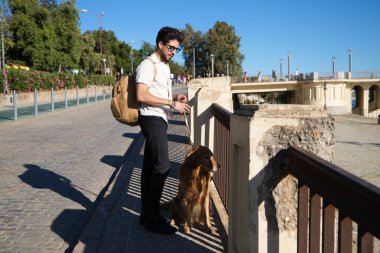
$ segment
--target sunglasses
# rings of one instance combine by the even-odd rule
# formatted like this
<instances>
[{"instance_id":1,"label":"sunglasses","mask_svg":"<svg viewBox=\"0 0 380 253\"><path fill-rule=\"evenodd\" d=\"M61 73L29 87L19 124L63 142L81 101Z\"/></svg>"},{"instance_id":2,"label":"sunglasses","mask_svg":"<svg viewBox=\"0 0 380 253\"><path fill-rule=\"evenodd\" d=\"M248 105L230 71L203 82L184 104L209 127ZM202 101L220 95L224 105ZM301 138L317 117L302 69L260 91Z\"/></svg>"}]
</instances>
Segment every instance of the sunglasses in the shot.
<instances>
[{"instance_id":1,"label":"sunglasses","mask_svg":"<svg viewBox=\"0 0 380 253\"><path fill-rule=\"evenodd\" d=\"M166 43L167 44L164 44L168 50L169 52L173 52L175 50L176 53L180 52L182 50L179 48L177 48Z\"/></svg>"}]
</instances>

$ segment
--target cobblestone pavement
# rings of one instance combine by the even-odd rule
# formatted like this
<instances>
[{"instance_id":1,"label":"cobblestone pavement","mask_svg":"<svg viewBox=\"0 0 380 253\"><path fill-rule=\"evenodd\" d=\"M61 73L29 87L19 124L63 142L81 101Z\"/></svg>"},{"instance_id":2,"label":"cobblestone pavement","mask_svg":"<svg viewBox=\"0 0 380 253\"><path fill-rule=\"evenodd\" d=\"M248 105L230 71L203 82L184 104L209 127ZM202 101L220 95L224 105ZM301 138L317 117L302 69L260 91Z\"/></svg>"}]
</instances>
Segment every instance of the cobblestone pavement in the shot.
<instances>
[{"instance_id":1,"label":"cobblestone pavement","mask_svg":"<svg viewBox=\"0 0 380 253\"><path fill-rule=\"evenodd\" d=\"M375 118L368 118L356 115L344 115L334 116L336 123L336 129L335 133L336 137L336 143L334 149L334 161L333 163L355 175L380 187L380 126Z\"/></svg>"},{"instance_id":2,"label":"cobblestone pavement","mask_svg":"<svg viewBox=\"0 0 380 253\"><path fill-rule=\"evenodd\" d=\"M133 128L124 126L113 119L109 107L109 99L95 104L85 105L42 115L37 117L29 117L19 121L0 124L0 227L0 252L59 252L73 246L91 215L95 201L104 195L104 189L123 162L125 152L140 131L139 127Z\"/></svg>"}]
</instances>

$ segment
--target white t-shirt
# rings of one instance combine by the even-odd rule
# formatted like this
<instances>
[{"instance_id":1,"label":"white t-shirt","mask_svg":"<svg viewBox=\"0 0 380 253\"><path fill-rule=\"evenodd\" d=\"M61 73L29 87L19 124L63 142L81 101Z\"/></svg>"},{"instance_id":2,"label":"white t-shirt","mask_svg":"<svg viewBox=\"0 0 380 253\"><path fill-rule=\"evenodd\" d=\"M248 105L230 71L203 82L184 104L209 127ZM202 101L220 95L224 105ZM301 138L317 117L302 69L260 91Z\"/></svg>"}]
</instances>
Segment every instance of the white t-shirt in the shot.
<instances>
[{"instance_id":1,"label":"white t-shirt","mask_svg":"<svg viewBox=\"0 0 380 253\"><path fill-rule=\"evenodd\" d=\"M172 100L172 95L170 75L170 70L169 65L165 63L158 60L158 59L154 52L150 57L150 59L146 59L137 67L136 74L136 83L142 83L148 86L150 93L155 96L161 98ZM150 106L141 102L140 111L140 115L149 116L156 116L161 117L167 122L168 116L171 115L171 110L169 106ZM154 67L156 70L156 74L154 77Z\"/></svg>"}]
</instances>

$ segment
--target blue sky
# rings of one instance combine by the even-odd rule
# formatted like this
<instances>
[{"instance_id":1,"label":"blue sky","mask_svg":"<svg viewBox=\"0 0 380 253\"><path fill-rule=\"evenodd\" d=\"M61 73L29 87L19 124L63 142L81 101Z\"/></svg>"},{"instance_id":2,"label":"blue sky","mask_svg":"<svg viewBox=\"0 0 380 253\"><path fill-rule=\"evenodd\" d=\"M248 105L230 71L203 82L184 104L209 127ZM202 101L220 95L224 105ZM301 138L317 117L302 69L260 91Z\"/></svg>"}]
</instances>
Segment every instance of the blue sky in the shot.
<instances>
[{"instance_id":1,"label":"blue sky","mask_svg":"<svg viewBox=\"0 0 380 253\"><path fill-rule=\"evenodd\" d=\"M287 72L287 55L290 50L292 58L291 67L293 73L296 67L300 73L316 71L321 72L330 72L332 68L332 56L336 57L336 71L348 71L348 49L353 48L353 71L380 71L380 0L287 0L269 0L265 1L247 0L194 0L190 1L146 0L131 1L121 0L76 0L77 9L86 9L95 13L105 12L102 19L103 29L113 30L119 40L127 42L134 41L133 47L139 49L142 44L140 38L153 44L158 30L164 26L171 26L183 29L188 22L195 30L204 32L213 27L216 21L224 21L235 27L237 35L241 37L241 51L245 58L242 68L250 75L255 75L259 70L263 73L270 73L273 68L279 72L280 66L280 58L283 58L283 71ZM80 24L81 32L97 29L99 25L98 18L90 13L80 13ZM173 60L183 62L181 52Z\"/></svg>"}]
</instances>

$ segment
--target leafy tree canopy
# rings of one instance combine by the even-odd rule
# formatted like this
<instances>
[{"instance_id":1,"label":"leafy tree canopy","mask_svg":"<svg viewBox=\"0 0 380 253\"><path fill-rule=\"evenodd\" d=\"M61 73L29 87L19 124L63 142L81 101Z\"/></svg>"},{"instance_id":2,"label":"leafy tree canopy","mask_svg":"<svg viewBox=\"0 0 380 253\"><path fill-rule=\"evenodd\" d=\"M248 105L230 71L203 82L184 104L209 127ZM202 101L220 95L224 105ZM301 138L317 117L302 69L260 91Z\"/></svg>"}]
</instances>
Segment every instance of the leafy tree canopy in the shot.
<instances>
[{"instance_id":1,"label":"leafy tree canopy","mask_svg":"<svg viewBox=\"0 0 380 253\"><path fill-rule=\"evenodd\" d=\"M209 29L207 33L204 34L199 31L194 31L190 24L186 24L186 28L182 31L185 35L183 56L185 61L186 68L192 71L193 67L193 50L195 50L195 60L196 76L201 75L203 76L211 72L211 61L210 56L212 53L215 57L214 64L214 74L226 74L226 63L229 62L230 74L237 75L241 75L242 71L242 62L244 57L240 52L240 37L236 35L235 28L229 25L225 22L221 22L217 21L213 28Z\"/></svg>"}]
</instances>

